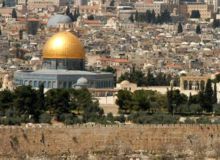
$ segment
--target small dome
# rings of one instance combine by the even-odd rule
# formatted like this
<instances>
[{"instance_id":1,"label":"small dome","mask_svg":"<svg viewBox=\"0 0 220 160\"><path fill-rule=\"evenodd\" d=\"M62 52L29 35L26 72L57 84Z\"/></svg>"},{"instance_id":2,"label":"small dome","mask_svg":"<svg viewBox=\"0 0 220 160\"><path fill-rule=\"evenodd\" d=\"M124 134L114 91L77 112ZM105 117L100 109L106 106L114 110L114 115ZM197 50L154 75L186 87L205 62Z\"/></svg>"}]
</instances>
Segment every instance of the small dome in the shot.
<instances>
[{"instance_id":1,"label":"small dome","mask_svg":"<svg viewBox=\"0 0 220 160\"><path fill-rule=\"evenodd\" d=\"M129 85L131 83L129 81L125 80L120 83L123 85Z\"/></svg>"},{"instance_id":2,"label":"small dome","mask_svg":"<svg viewBox=\"0 0 220 160\"><path fill-rule=\"evenodd\" d=\"M77 85L87 85L88 84L88 80L86 78L82 77L77 80Z\"/></svg>"},{"instance_id":3,"label":"small dome","mask_svg":"<svg viewBox=\"0 0 220 160\"><path fill-rule=\"evenodd\" d=\"M37 61L41 59L38 57L33 56L31 59L31 61Z\"/></svg>"},{"instance_id":4,"label":"small dome","mask_svg":"<svg viewBox=\"0 0 220 160\"><path fill-rule=\"evenodd\" d=\"M48 20L47 27L58 27L60 23L61 24L66 23L71 23L72 21L70 17L66 15L62 15L56 14L58 15L55 15L49 18L51 19Z\"/></svg>"}]
</instances>

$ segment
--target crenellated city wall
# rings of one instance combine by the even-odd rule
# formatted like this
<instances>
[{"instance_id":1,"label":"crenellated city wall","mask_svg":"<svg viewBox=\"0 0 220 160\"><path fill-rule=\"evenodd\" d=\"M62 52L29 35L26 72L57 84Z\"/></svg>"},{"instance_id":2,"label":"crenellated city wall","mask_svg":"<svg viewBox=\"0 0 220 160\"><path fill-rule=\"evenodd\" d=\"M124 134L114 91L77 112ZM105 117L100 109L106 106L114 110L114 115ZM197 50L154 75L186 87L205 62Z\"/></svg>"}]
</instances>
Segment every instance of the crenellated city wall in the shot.
<instances>
[{"instance_id":1,"label":"crenellated city wall","mask_svg":"<svg viewBox=\"0 0 220 160\"><path fill-rule=\"evenodd\" d=\"M58 126L33 125L29 126L4 126L0 127L0 158L7 158L24 159L30 157L37 157L41 156L50 157L55 157L77 155L99 154L102 155L125 155L131 153L143 152L153 154L161 154L165 153L180 154L187 156L193 156L197 155L203 157L220 157L220 125L187 125L115 125L111 126L97 125L94 126L90 125Z\"/></svg>"}]
</instances>

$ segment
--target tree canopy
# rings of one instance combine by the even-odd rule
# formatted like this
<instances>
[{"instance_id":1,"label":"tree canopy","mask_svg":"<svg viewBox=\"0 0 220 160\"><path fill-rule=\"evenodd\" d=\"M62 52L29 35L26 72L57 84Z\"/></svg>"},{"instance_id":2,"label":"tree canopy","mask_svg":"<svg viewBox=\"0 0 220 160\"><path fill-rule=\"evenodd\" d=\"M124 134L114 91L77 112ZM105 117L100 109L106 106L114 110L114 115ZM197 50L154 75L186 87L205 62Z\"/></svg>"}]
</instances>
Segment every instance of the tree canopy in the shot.
<instances>
[{"instance_id":1,"label":"tree canopy","mask_svg":"<svg viewBox=\"0 0 220 160\"><path fill-rule=\"evenodd\" d=\"M143 22L155 24L170 23L172 20L170 13L168 10L164 10L160 15L159 13L156 17L156 14L154 10L150 11L152 10L147 10L146 13L139 13L137 10L136 12L131 14L129 18L130 22L132 22L133 24L134 21L139 22Z\"/></svg>"}]
</instances>

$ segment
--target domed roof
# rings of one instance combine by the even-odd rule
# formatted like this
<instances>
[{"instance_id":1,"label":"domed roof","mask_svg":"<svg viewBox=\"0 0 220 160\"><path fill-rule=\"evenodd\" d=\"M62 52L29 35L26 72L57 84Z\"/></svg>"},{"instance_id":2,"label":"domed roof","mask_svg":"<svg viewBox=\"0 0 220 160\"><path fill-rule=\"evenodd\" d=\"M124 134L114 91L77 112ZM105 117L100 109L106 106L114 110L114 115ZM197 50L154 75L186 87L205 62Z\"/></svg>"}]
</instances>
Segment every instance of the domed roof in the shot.
<instances>
[{"instance_id":1,"label":"domed roof","mask_svg":"<svg viewBox=\"0 0 220 160\"><path fill-rule=\"evenodd\" d=\"M66 15L62 15L56 14L58 15L55 15L49 18L51 19L48 20L47 27L58 27L59 24L66 23L71 23L72 21L70 17Z\"/></svg>"},{"instance_id":2,"label":"domed roof","mask_svg":"<svg viewBox=\"0 0 220 160\"><path fill-rule=\"evenodd\" d=\"M87 85L88 84L88 80L86 78L82 77L77 80L77 85Z\"/></svg>"},{"instance_id":3,"label":"domed roof","mask_svg":"<svg viewBox=\"0 0 220 160\"><path fill-rule=\"evenodd\" d=\"M85 53L82 45L78 38L71 33L66 31L64 32L60 32L54 35L48 40L44 46L43 51L43 58L50 59L84 59L85 57Z\"/></svg>"},{"instance_id":4,"label":"domed roof","mask_svg":"<svg viewBox=\"0 0 220 160\"><path fill-rule=\"evenodd\" d=\"M125 80L120 83L123 85L129 85L131 83L129 81Z\"/></svg>"}]
</instances>

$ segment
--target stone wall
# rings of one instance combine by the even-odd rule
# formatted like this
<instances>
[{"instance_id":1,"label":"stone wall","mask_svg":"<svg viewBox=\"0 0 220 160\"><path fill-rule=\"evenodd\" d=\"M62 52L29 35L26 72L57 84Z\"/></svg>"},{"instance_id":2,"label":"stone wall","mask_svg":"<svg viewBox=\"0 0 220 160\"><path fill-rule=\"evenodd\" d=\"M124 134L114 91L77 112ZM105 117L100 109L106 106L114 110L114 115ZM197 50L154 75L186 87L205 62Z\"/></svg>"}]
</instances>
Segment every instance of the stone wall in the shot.
<instances>
[{"instance_id":1,"label":"stone wall","mask_svg":"<svg viewBox=\"0 0 220 160\"><path fill-rule=\"evenodd\" d=\"M220 157L220 125L187 125L126 125L120 126L116 125L112 126L102 126L97 125L93 126L89 125L61 126L48 126L36 125L19 127L11 126L0 127L0 158L14 157L16 159L24 159L28 157L38 157L42 156L49 157L55 157L51 159L54 159L61 156L88 156L88 154L98 155L123 155L142 152L145 154L168 154L168 153L187 156L212 157Z\"/></svg>"}]
</instances>

